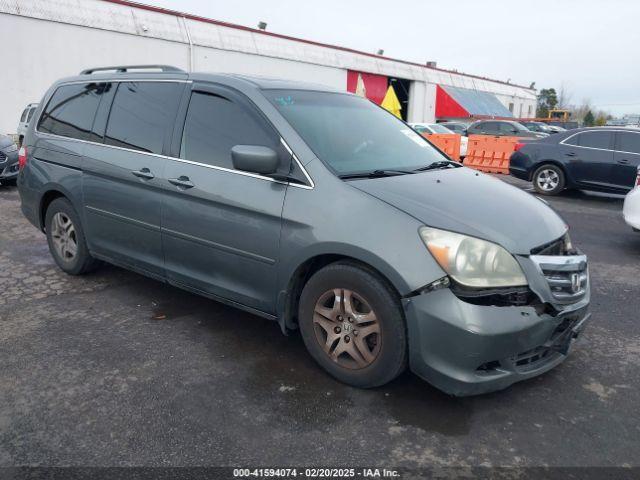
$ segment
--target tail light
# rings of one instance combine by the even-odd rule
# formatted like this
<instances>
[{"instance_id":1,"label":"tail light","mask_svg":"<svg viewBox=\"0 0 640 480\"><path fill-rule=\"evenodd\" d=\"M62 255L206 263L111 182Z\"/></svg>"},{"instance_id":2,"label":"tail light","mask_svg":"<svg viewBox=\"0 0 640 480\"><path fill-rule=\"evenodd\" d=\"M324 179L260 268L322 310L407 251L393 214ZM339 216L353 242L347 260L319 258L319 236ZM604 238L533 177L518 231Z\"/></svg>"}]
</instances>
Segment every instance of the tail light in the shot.
<instances>
[{"instance_id":1,"label":"tail light","mask_svg":"<svg viewBox=\"0 0 640 480\"><path fill-rule=\"evenodd\" d=\"M519 142L514 145L514 151L518 151L519 150L527 144Z\"/></svg>"},{"instance_id":2,"label":"tail light","mask_svg":"<svg viewBox=\"0 0 640 480\"><path fill-rule=\"evenodd\" d=\"M26 146L22 146L19 150L18 155L18 161L19 169L20 169L24 168L27 162L27 150Z\"/></svg>"}]
</instances>

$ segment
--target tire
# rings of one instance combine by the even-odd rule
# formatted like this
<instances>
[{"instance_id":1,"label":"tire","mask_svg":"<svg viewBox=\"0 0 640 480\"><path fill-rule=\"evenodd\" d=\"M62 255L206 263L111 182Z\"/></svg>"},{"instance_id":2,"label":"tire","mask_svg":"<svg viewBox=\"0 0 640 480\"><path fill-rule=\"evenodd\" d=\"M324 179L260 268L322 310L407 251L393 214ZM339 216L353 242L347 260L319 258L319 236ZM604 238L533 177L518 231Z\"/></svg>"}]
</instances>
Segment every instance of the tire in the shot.
<instances>
[{"instance_id":1,"label":"tire","mask_svg":"<svg viewBox=\"0 0 640 480\"><path fill-rule=\"evenodd\" d=\"M84 233L79 216L69 201L65 198L58 198L53 200L47 209L45 217L45 223L46 235L49 249L57 265L65 272L71 275L80 275L92 271L99 265L98 261L91 256L87 247ZM66 248L61 247L64 242ZM75 249L71 247L75 243Z\"/></svg>"},{"instance_id":2,"label":"tire","mask_svg":"<svg viewBox=\"0 0 640 480\"><path fill-rule=\"evenodd\" d=\"M339 381L359 388L369 388L386 384L405 370L407 361L407 344L405 320L398 296L377 274L355 263L347 262L339 262L329 265L315 273L307 282L300 297L298 320L302 338L309 353L319 365ZM329 331L334 332L329 340ZM349 316L354 321L349 323ZM318 309L325 315L317 313Z\"/></svg>"},{"instance_id":3,"label":"tire","mask_svg":"<svg viewBox=\"0 0 640 480\"><path fill-rule=\"evenodd\" d=\"M565 174L561 168L552 164L546 164L539 167L533 174L532 181L534 188L537 192L543 195L558 195L565 187Z\"/></svg>"}]
</instances>

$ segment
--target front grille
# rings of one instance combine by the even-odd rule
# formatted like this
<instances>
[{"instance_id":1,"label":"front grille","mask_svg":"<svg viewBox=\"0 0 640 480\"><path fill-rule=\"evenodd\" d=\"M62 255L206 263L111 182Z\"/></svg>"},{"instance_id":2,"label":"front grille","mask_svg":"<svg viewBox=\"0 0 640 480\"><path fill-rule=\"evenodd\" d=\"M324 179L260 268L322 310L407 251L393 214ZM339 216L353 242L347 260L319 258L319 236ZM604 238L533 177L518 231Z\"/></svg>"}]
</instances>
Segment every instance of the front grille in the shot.
<instances>
[{"instance_id":1,"label":"front grille","mask_svg":"<svg viewBox=\"0 0 640 480\"><path fill-rule=\"evenodd\" d=\"M7 156L4 152L0 151L0 163L4 162L7 158Z\"/></svg>"},{"instance_id":2,"label":"front grille","mask_svg":"<svg viewBox=\"0 0 640 480\"><path fill-rule=\"evenodd\" d=\"M532 255L530 258L536 265L546 280L553 298L560 303L572 303L581 299L586 293L589 281L586 256L582 255L561 256L541 255Z\"/></svg>"}]
</instances>

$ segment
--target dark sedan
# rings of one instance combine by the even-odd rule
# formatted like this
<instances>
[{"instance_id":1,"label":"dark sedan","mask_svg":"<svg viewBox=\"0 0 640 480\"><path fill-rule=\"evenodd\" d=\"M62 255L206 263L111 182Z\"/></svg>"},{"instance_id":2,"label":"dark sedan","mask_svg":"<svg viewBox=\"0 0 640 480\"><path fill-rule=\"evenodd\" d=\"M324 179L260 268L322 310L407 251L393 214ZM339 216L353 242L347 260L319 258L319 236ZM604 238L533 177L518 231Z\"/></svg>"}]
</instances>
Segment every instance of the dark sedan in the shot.
<instances>
[{"instance_id":1,"label":"dark sedan","mask_svg":"<svg viewBox=\"0 0 640 480\"><path fill-rule=\"evenodd\" d=\"M4 185L11 184L15 185L18 174L19 167L18 166L18 147L10 137L0 134L0 184Z\"/></svg>"},{"instance_id":2,"label":"dark sedan","mask_svg":"<svg viewBox=\"0 0 640 480\"><path fill-rule=\"evenodd\" d=\"M640 159L640 130L598 127L571 130L532 142L518 144L510 160L510 172L512 176L532 182L536 192L547 195L555 195L568 188L625 194L633 188Z\"/></svg>"},{"instance_id":3,"label":"dark sedan","mask_svg":"<svg viewBox=\"0 0 640 480\"><path fill-rule=\"evenodd\" d=\"M549 136L545 133L533 132L518 122L501 120L479 120L468 126L467 133L469 135L480 135L503 136L511 136L535 138L541 138Z\"/></svg>"}]
</instances>

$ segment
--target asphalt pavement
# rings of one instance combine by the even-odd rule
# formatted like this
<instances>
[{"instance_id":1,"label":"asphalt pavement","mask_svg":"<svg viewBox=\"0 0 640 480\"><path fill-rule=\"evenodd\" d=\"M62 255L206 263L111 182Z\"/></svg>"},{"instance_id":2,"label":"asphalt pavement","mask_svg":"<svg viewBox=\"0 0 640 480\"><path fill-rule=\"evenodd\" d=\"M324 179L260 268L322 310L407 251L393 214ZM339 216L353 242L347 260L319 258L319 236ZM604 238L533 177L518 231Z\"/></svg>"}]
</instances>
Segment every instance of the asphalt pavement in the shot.
<instances>
[{"instance_id":1,"label":"asphalt pavement","mask_svg":"<svg viewBox=\"0 0 640 480\"><path fill-rule=\"evenodd\" d=\"M277 466L296 465L408 467L485 466L640 466L640 238L621 219L622 198L571 192L547 201L568 223L574 243L590 257L593 319L569 358L555 370L500 392L476 397L455 398L445 395L408 372L385 387L363 391L340 384L324 373L307 355L299 335L282 336L277 324L109 265L85 277L70 277L58 270L48 252L45 237L22 217L16 187L0 187L0 466L30 465L153 466ZM507 179L526 190L529 185Z\"/></svg>"}]
</instances>

